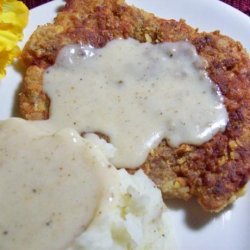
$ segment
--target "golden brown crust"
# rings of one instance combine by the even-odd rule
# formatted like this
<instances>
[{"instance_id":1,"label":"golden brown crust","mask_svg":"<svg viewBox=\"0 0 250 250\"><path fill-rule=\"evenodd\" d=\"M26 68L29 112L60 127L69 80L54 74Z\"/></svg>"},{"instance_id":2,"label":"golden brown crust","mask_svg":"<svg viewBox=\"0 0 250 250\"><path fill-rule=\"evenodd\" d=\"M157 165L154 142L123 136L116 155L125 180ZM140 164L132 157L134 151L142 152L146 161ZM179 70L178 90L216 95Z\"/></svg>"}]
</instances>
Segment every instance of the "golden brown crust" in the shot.
<instances>
[{"instance_id":1,"label":"golden brown crust","mask_svg":"<svg viewBox=\"0 0 250 250\"><path fill-rule=\"evenodd\" d=\"M221 35L218 31L210 33L201 33L187 25L184 21L165 20L131 6L126 5L123 1L115 0L70 0L56 18L55 23L39 27L34 33L26 45L21 58L28 67L20 96L20 108L23 116L27 119L47 119L49 115L49 101L42 89L42 76L43 70L54 62L58 52L65 44L74 43L89 43L96 47L102 47L109 41L118 37L132 37L142 42L146 41L156 43L167 41L189 40L196 48L199 54L207 60L209 76L218 84L223 94L227 110L229 114L229 120L225 133L219 133L210 141L200 146L182 145L177 149L170 148L165 140L155 149L151 152L142 168L161 189L165 198L175 197L187 200L194 195L198 201L207 211L219 211L234 199L247 182L250 175L250 60L247 53L240 44L225 36Z\"/></svg>"}]
</instances>

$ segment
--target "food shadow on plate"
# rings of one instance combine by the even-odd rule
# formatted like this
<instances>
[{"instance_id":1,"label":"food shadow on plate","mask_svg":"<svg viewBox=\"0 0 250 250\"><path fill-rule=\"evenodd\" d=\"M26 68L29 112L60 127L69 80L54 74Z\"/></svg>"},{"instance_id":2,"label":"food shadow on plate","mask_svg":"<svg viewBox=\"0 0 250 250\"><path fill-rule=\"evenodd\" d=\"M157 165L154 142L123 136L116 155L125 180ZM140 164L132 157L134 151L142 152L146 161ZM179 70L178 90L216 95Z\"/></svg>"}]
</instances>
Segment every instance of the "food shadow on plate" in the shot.
<instances>
[{"instance_id":1,"label":"food shadow on plate","mask_svg":"<svg viewBox=\"0 0 250 250\"><path fill-rule=\"evenodd\" d=\"M56 8L56 11L57 13L62 11L64 9L66 2L66 0L64 0L63 3L63 5L60 5L60 6Z\"/></svg>"},{"instance_id":2,"label":"food shadow on plate","mask_svg":"<svg viewBox=\"0 0 250 250\"><path fill-rule=\"evenodd\" d=\"M14 99L12 108L12 112L11 112L13 117L21 117L18 101L18 96L21 90L22 80L18 83L18 86L14 94ZM18 60L12 64L13 69L21 75L23 80L23 78L25 73L25 69L24 65L19 61L21 60Z\"/></svg>"},{"instance_id":3,"label":"food shadow on plate","mask_svg":"<svg viewBox=\"0 0 250 250\"><path fill-rule=\"evenodd\" d=\"M185 215L184 222L190 229L194 230L198 230L204 227L210 223L210 222L216 218L218 218L223 215L226 211L231 210L233 206L233 204L231 204L226 208L220 212L218 213L213 213L207 212L199 205L195 199L191 199L190 201L185 202L181 200L176 200L172 199L174 200L168 200L167 199L166 204L169 209L173 211L184 210Z\"/></svg>"}]
</instances>

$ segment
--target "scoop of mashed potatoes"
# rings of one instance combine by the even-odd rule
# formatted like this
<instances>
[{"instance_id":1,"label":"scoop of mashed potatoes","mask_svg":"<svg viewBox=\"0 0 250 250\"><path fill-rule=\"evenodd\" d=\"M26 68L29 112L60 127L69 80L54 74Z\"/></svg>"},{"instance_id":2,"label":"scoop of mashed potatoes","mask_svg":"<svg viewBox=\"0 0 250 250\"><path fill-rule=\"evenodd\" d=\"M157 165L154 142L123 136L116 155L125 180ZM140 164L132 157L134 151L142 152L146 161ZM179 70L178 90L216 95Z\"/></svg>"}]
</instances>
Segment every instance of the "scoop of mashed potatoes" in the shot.
<instances>
[{"instance_id":1,"label":"scoop of mashed potatoes","mask_svg":"<svg viewBox=\"0 0 250 250\"><path fill-rule=\"evenodd\" d=\"M5 202L2 204L0 216L0 250L7 250L64 250L116 250L120 249L133 250L141 249L162 250L170 250L174 249L168 215L159 190L147 176L140 170L131 176L125 169L118 170L109 163L109 159L113 156L115 150L112 145L94 135L89 135L84 139L74 129L65 129L51 133L44 129L39 124L16 118L0 122L0 195Z\"/></svg>"},{"instance_id":2,"label":"scoop of mashed potatoes","mask_svg":"<svg viewBox=\"0 0 250 250\"><path fill-rule=\"evenodd\" d=\"M127 249L140 250L144 249L161 250L169 250L176 249L170 223L167 209L162 199L161 192L150 179L146 176L142 170L138 170L134 175L130 175L125 169L116 170L119 185L116 189L110 190L111 194L109 199L104 199L96 213L95 217L85 232L84 232L75 240L73 244L68 250L119 250ZM115 150L111 145L91 134L85 137L93 142L108 158L112 157Z\"/></svg>"},{"instance_id":3,"label":"scoop of mashed potatoes","mask_svg":"<svg viewBox=\"0 0 250 250\"><path fill-rule=\"evenodd\" d=\"M80 250L84 249L95 250L111 250L133 249L137 250L148 249L156 250L175 249L167 210L162 200L161 193L147 176L140 170L133 175L129 175L125 170L117 170L119 181L119 188L113 191L112 199L103 201L103 203L109 202L107 204L102 204L96 213L95 218L84 233L76 239L72 246L67 250Z\"/></svg>"}]
</instances>

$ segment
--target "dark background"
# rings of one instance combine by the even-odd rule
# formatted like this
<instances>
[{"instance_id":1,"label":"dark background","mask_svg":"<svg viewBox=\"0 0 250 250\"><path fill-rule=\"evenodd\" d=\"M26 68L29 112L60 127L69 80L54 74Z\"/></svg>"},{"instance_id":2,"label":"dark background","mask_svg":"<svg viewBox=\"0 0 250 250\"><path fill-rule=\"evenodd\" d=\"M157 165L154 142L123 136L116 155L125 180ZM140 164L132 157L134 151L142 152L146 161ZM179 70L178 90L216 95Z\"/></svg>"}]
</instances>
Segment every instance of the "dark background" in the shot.
<instances>
[{"instance_id":1,"label":"dark background","mask_svg":"<svg viewBox=\"0 0 250 250\"><path fill-rule=\"evenodd\" d=\"M221 0L221 1L226 3L238 9L243 12L249 16L250 16L250 0ZM40 5L44 3L50 2L52 0L23 0L23 1L30 9Z\"/></svg>"}]
</instances>

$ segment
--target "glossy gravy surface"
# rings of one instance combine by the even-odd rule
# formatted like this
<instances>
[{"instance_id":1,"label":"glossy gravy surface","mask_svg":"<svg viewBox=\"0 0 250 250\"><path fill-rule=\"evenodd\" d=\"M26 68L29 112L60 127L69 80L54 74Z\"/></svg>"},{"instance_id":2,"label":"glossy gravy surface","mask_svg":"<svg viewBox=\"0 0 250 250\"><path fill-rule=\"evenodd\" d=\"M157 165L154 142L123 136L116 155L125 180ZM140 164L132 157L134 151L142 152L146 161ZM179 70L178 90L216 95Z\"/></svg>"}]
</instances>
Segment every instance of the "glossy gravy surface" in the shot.
<instances>
[{"instance_id":1,"label":"glossy gravy surface","mask_svg":"<svg viewBox=\"0 0 250 250\"><path fill-rule=\"evenodd\" d=\"M171 146L175 147L183 143L199 145L207 141L219 131L223 131L227 122L227 113L223 103L223 99L217 86L210 80L205 71L204 60L198 56L194 47L188 42L165 43L154 45L147 43L140 43L132 39L125 40L115 40L108 43L104 48L96 49L90 46L70 45L63 48L58 55L56 63L45 72L44 79L44 88L51 100L50 121L58 127L74 127L80 132L98 132L108 135L112 143L116 148L116 152L112 162L116 167L136 167L144 162L150 150L155 147L165 138Z\"/></svg>"},{"instance_id":2,"label":"glossy gravy surface","mask_svg":"<svg viewBox=\"0 0 250 250\"><path fill-rule=\"evenodd\" d=\"M13 118L0 123L0 195L1 201L0 224L0 249L9 250L53 250L66 249L74 239L84 231L94 217L99 205L103 198L107 199L108 194L105 190L116 183L116 178L112 177L113 171L107 168L107 161L92 144L82 138L75 130L65 129L50 135L44 133L31 122Z\"/></svg>"}]
</instances>

